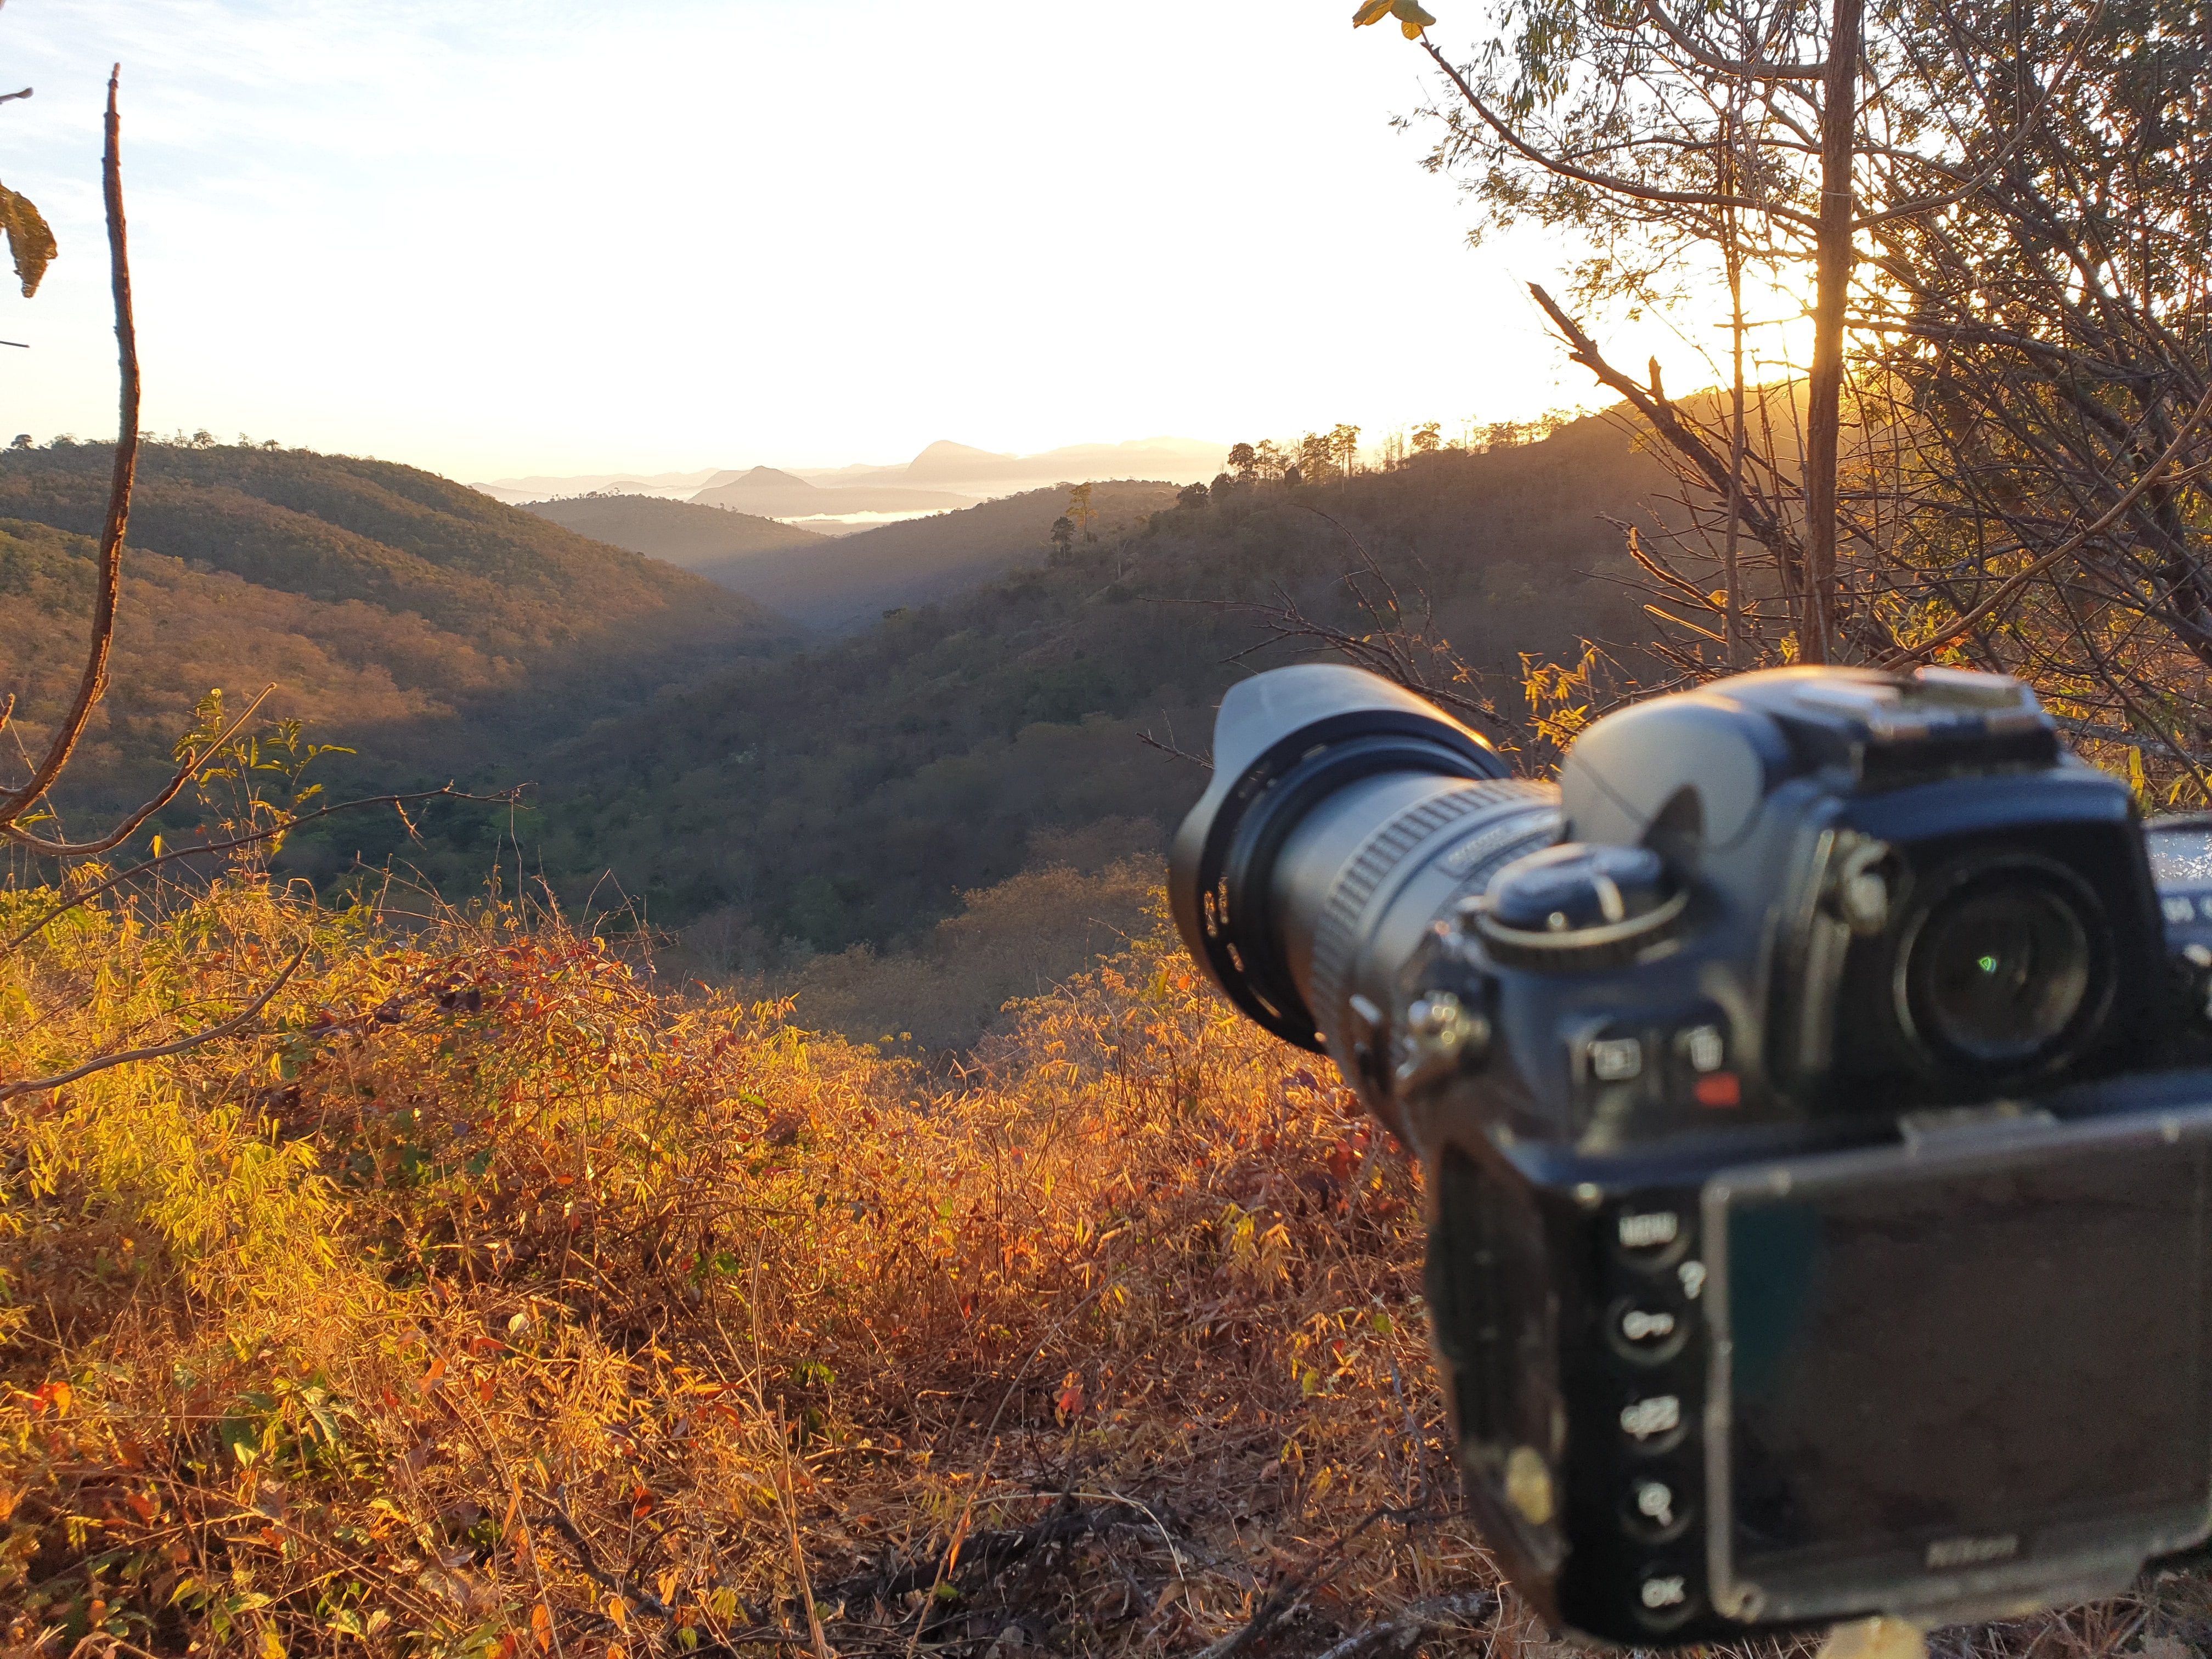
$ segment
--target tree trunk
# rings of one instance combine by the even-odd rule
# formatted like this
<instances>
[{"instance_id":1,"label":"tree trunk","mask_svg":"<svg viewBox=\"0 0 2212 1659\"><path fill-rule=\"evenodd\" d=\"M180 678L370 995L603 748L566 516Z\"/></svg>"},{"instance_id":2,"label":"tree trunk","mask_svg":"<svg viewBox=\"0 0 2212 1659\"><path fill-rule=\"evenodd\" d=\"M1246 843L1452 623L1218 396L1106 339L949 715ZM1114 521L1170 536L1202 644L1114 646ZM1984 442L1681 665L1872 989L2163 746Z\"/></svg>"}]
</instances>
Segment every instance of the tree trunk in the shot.
<instances>
[{"instance_id":1,"label":"tree trunk","mask_svg":"<svg viewBox=\"0 0 2212 1659\"><path fill-rule=\"evenodd\" d=\"M1834 0L1821 116L1821 198L1816 244L1815 338L1808 385L1804 491L1806 513L1807 590L1799 659L1809 663L1828 662L1834 650L1836 496L1845 305L1852 273L1852 182L1857 82L1864 0Z\"/></svg>"}]
</instances>

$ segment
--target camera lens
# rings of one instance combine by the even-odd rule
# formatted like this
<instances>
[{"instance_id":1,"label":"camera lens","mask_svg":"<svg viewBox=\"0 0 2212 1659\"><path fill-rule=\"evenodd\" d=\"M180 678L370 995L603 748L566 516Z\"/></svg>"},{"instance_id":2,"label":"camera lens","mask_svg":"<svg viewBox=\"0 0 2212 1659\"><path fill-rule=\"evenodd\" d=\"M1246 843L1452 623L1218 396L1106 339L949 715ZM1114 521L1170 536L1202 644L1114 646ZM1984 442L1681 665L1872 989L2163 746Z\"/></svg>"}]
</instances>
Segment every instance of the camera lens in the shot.
<instances>
[{"instance_id":1,"label":"camera lens","mask_svg":"<svg viewBox=\"0 0 2212 1659\"><path fill-rule=\"evenodd\" d=\"M2061 1057L2100 1016L2106 999L2102 917L2094 898L2060 870L2030 866L1989 870L1953 886L1929 907L1905 944L1901 987L1911 1025L1948 1058L2008 1067L2038 1064Z\"/></svg>"},{"instance_id":2,"label":"camera lens","mask_svg":"<svg viewBox=\"0 0 2212 1659\"><path fill-rule=\"evenodd\" d=\"M1191 954L1242 1010L1285 1040L1330 1053L1349 1079L1379 1075L1380 1059L1359 1008L1389 1006L1399 973L1429 928L1461 896L1482 890L1494 868L1557 838L1557 790L1507 777L1507 766L1486 742L1411 692L1351 667L1313 663L1273 671L1242 683L1224 696L1215 732L1215 780L1179 830L1170 864L1170 897Z\"/></svg>"}]
</instances>

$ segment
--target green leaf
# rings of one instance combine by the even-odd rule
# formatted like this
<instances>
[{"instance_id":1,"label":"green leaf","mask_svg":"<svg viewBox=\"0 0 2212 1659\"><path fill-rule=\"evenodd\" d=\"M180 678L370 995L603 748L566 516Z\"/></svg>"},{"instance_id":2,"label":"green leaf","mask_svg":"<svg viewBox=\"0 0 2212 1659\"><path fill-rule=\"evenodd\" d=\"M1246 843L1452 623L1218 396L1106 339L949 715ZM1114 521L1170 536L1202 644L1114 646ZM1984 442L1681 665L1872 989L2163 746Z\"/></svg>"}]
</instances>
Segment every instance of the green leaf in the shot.
<instances>
[{"instance_id":1,"label":"green leaf","mask_svg":"<svg viewBox=\"0 0 2212 1659\"><path fill-rule=\"evenodd\" d=\"M1402 34L1408 40L1418 40L1423 28L1434 25L1437 20L1414 0L1394 0L1389 8L1389 13L1401 20Z\"/></svg>"},{"instance_id":2,"label":"green leaf","mask_svg":"<svg viewBox=\"0 0 2212 1659\"><path fill-rule=\"evenodd\" d=\"M16 275L21 281L23 297L32 297L58 248L51 228L33 204L21 194L0 185L0 228L4 228Z\"/></svg>"},{"instance_id":3,"label":"green leaf","mask_svg":"<svg viewBox=\"0 0 2212 1659\"><path fill-rule=\"evenodd\" d=\"M1392 0L1364 0L1354 13L1352 22L1354 27L1364 27L1377 22L1392 12Z\"/></svg>"}]
</instances>

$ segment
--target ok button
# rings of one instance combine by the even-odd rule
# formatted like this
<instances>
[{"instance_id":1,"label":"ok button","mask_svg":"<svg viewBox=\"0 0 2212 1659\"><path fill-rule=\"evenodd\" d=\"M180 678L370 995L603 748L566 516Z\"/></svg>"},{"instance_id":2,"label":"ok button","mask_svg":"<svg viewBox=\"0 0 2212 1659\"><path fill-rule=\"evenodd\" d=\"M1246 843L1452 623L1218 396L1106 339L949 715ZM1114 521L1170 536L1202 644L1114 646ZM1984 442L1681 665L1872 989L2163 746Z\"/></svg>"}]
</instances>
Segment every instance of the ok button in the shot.
<instances>
[{"instance_id":1,"label":"ok button","mask_svg":"<svg viewBox=\"0 0 2212 1659\"><path fill-rule=\"evenodd\" d=\"M1676 1309L1646 1299L1632 1297L1615 1302L1607 1315L1608 1334L1614 1347L1626 1358L1654 1364L1673 1358L1680 1349L1687 1336L1687 1316Z\"/></svg>"}]
</instances>

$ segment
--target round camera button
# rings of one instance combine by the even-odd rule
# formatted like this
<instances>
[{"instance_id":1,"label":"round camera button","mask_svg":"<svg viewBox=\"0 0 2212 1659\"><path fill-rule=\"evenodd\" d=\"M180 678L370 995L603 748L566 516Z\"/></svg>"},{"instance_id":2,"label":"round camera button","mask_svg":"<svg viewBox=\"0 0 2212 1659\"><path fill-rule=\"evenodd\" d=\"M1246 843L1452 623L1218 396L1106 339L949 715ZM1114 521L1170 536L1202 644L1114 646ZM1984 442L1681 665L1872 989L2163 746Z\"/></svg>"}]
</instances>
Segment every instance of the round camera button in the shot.
<instances>
[{"instance_id":1,"label":"round camera button","mask_svg":"<svg viewBox=\"0 0 2212 1659\"><path fill-rule=\"evenodd\" d=\"M1674 1357L1686 1342L1690 1322L1686 1315L1674 1308L1646 1297L1626 1297L1613 1304L1607 1314L1607 1334L1613 1346L1622 1356L1643 1364L1657 1364Z\"/></svg>"},{"instance_id":2,"label":"round camera button","mask_svg":"<svg viewBox=\"0 0 2212 1659\"><path fill-rule=\"evenodd\" d=\"M1625 1489L1619 1509L1623 1528L1630 1535L1650 1545L1671 1542L1686 1530L1694 1516L1694 1503L1684 1496L1680 1485L1672 1472L1664 1469L1631 1480Z\"/></svg>"},{"instance_id":3,"label":"round camera button","mask_svg":"<svg viewBox=\"0 0 2212 1659\"><path fill-rule=\"evenodd\" d=\"M1688 1248L1692 1231L1691 1216L1673 1208L1623 1210L1611 1218L1607 1228L1614 1251L1622 1261L1636 1267L1656 1270L1671 1267Z\"/></svg>"},{"instance_id":4,"label":"round camera button","mask_svg":"<svg viewBox=\"0 0 2212 1659\"><path fill-rule=\"evenodd\" d=\"M1672 1449L1686 1432L1686 1419L1680 1397L1670 1393L1633 1399L1622 1407L1618 1419L1620 1432L1633 1449L1657 1454Z\"/></svg>"},{"instance_id":5,"label":"round camera button","mask_svg":"<svg viewBox=\"0 0 2212 1659\"><path fill-rule=\"evenodd\" d=\"M1638 1576L1633 1593L1634 1612L1639 1623L1655 1632L1670 1630L1686 1622L1697 1609L1698 1595L1692 1574L1682 1565L1662 1563L1647 1566Z\"/></svg>"}]
</instances>

